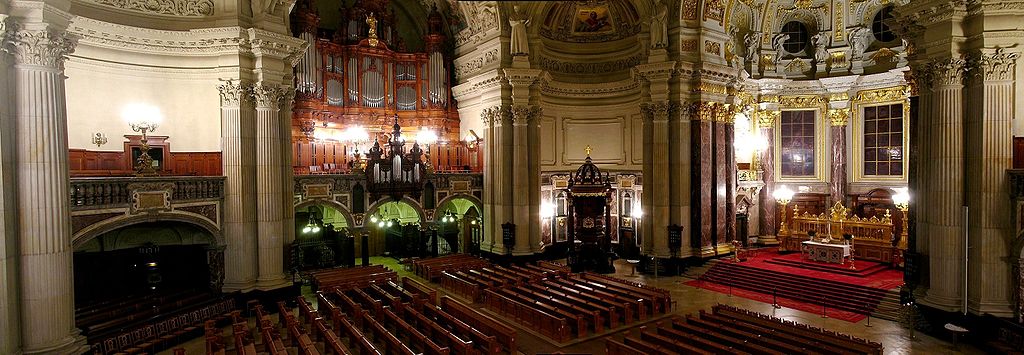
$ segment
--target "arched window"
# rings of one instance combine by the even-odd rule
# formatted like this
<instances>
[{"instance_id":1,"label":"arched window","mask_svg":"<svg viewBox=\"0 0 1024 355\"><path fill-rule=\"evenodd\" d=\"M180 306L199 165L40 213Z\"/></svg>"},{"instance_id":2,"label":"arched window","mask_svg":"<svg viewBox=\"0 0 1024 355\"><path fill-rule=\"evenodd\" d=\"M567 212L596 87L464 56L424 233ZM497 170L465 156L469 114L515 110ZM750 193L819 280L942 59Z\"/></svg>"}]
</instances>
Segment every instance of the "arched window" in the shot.
<instances>
[{"instance_id":1,"label":"arched window","mask_svg":"<svg viewBox=\"0 0 1024 355\"><path fill-rule=\"evenodd\" d=\"M786 52L796 54L804 52L809 42L809 37L808 30L805 24L797 21L790 21L783 26L781 32L782 34L786 34L790 36L783 44L783 48Z\"/></svg>"},{"instance_id":2,"label":"arched window","mask_svg":"<svg viewBox=\"0 0 1024 355\"><path fill-rule=\"evenodd\" d=\"M892 13L893 6L887 6L878 11L873 18L872 23L872 33L877 41L885 43L894 41L897 39L896 34L892 31L887 23L891 21L894 17Z\"/></svg>"}]
</instances>

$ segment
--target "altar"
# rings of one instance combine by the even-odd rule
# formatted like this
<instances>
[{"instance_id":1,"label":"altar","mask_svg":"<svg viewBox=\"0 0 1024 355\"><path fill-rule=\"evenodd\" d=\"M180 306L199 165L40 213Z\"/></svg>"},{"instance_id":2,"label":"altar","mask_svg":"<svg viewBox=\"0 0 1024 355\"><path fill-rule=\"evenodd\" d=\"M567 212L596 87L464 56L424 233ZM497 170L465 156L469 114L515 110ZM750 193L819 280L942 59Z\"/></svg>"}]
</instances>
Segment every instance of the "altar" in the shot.
<instances>
[{"instance_id":1,"label":"altar","mask_svg":"<svg viewBox=\"0 0 1024 355\"><path fill-rule=\"evenodd\" d=\"M806 258L817 261L844 264L851 254L851 249L850 245L821 243L812 241L802 241L803 248L802 249Z\"/></svg>"}]
</instances>

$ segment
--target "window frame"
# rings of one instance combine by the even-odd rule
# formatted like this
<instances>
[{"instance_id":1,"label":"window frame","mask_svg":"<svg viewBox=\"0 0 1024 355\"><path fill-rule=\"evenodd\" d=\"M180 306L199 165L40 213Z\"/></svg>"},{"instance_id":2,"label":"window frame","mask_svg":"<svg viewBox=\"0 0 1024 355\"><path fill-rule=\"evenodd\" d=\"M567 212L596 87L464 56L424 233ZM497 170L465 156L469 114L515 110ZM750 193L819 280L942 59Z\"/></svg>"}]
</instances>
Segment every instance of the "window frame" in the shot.
<instances>
[{"instance_id":1,"label":"window frame","mask_svg":"<svg viewBox=\"0 0 1024 355\"><path fill-rule=\"evenodd\" d=\"M774 153L774 169L777 182L825 182L825 173L827 164L825 150L827 146L828 135L824 131L827 127L822 123L823 116L821 107L816 106L814 107L808 107L780 108L780 114L773 124L774 132L774 143L772 148ZM812 175L802 176L784 175L782 167L782 119L783 113L791 111L812 111L814 114L814 136L813 140L814 144L814 167Z\"/></svg>"},{"instance_id":2,"label":"window frame","mask_svg":"<svg viewBox=\"0 0 1024 355\"><path fill-rule=\"evenodd\" d=\"M873 102L869 101L853 102L852 106L850 124L851 143L848 152L851 166L849 166L854 182L873 181L898 182L907 182L908 176L910 154L909 150L910 144L909 138L910 134L910 106L909 97L899 100L890 100ZM901 104L903 109L902 124L902 150L903 154L902 165L902 175L866 175L864 171L865 158L864 151L865 110L870 107L890 106L888 105Z\"/></svg>"}]
</instances>

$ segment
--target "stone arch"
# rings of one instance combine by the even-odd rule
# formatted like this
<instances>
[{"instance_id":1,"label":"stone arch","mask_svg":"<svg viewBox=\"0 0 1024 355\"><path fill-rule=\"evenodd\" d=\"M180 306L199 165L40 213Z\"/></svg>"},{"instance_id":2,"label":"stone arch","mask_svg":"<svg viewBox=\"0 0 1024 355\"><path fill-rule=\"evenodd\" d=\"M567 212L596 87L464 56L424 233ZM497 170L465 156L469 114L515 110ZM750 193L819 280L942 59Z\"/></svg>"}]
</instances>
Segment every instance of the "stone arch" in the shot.
<instances>
[{"instance_id":1,"label":"stone arch","mask_svg":"<svg viewBox=\"0 0 1024 355\"><path fill-rule=\"evenodd\" d=\"M310 199L297 204L294 207L294 211L298 211L302 208L317 205L323 205L328 206L338 211L344 217L347 224L350 228L354 228L356 226L355 221L351 212L346 206L332 199Z\"/></svg>"},{"instance_id":2,"label":"stone arch","mask_svg":"<svg viewBox=\"0 0 1024 355\"><path fill-rule=\"evenodd\" d=\"M782 17L777 19L775 24L771 27L775 33L779 33L784 25L789 22L795 21L803 23L807 28L810 36L822 31L824 26L829 26L829 21L823 17L821 13L809 10L810 9L799 9L788 13Z\"/></svg>"},{"instance_id":3,"label":"stone arch","mask_svg":"<svg viewBox=\"0 0 1024 355\"><path fill-rule=\"evenodd\" d=\"M435 205L439 208L443 206L449 202L453 200L461 198L470 201L473 205L477 209L478 213L482 213L483 209L483 205L481 200L473 195L461 193L458 193L447 196ZM435 220L437 220L442 217L443 217L443 213L434 213Z\"/></svg>"},{"instance_id":4,"label":"stone arch","mask_svg":"<svg viewBox=\"0 0 1024 355\"><path fill-rule=\"evenodd\" d=\"M211 237L210 244L213 246L225 246L226 242L219 227L207 219L193 214L174 211L151 214L149 213L111 218L90 226L72 236L72 249L80 247L91 240L106 233L125 227L137 224L153 222L172 221L187 223L197 226L208 232Z\"/></svg>"},{"instance_id":5,"label":"stone arch","mask_svg":"<svg viewBox=\"0 0 1024 355\"><path fill-rule=\"evenodd\" d=\"M366 215L368 216L374 213L384 204L390 202L403 202L411 206L416 213L420 221L423 222L429 221L421 204L416 200L408 196L404 196L399 200L395 200L390 197L384 197L372 203L366 210Z\"/></svg>"}]
</instances>

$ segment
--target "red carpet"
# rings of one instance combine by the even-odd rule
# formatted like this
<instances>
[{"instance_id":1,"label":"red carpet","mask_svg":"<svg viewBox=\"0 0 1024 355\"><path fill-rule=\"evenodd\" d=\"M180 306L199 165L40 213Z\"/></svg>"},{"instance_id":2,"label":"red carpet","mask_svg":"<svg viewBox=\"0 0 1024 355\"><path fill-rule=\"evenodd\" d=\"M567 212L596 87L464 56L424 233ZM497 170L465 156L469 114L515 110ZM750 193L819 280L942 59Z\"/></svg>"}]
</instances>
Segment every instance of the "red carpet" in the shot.
<instances>
[{"instance_id":1,"label":"red carpet","mask_svg":"<svg viewBox=\"0 0 1024 355\"><path fill-rule=\"evenodd\" d=\"M862 320L875 308L888 291L903 285L903 273L899 270L888 268L888 265L865 261L856 262L857 270L849 270L849 263L845 266L802 260L800 254L779 254L773 250L763 249L739 263L729 259L721 259L698 280L690 281L684 284L723 293L729 292L728 284L733 284L732 295L767 303L772 303L772 289L779 293L778 303L782 306L821 315L823 302L827 304L827 313L829 317L855 322Z\"/></svg>"}]
</instances>

